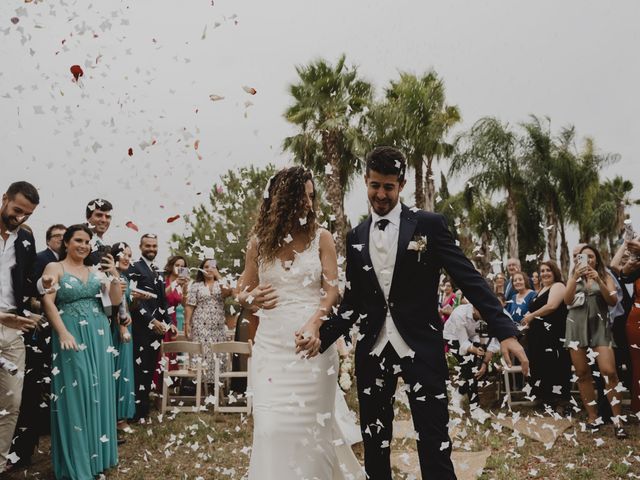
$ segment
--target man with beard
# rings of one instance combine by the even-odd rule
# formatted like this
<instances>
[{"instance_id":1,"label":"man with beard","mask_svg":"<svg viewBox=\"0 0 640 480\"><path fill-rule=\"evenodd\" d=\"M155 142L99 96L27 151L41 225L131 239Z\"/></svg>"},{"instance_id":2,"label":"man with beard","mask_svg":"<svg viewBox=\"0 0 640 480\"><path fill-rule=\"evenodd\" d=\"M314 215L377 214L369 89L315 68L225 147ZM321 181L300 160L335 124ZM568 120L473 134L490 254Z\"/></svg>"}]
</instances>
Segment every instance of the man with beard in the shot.
<instances>
[{"instance_id":1,"label":"man with beard","mask_svg":"<svg viewBox=\"0 0 640 480\"><path fill-rule=\"evenodd\" d=\"M34 236L21 225L31 216L39 203L39 195L35 187L28 182L20 181L11 184L2 199L0 210L0 360L4 365L0 370L0 438L0 473L5 469L21 403L25 362L25 346L22 334L27 334L35 328L37 321L28 316L26 298L37 295L36 283L33 275L36 256ZM51 285L48 281L45 289Z\"/></svg>"},{"instance_id":2,"label":"man with beard","mask_svg":"<svg viewBox=\"0 0 640 480\"><path fill-rule=\"evenodd\" d=\"M50 409L48 405L49 383L43 379L51 376L51 326L44 321L42 328L29 334L25 335L26 365L21 406L11 450L18 457L18 461L12 465L16 468L29 466L40 435L48 433ZM44 269L49 263L59 261L62 245L62 240L66 227L61 224L56 224L49 227L46 232L46 249L38 253L36 258L33 278L38 279L42 276ZM41 313L40 303L34 299L32 303L33 310L37 313Z\"/></svg>"},{"instance_id":3,"label":"man with beard","mask_svg":"<svg viewBox=\"0 0 640 480\"><path fill-rule=\"evenodd\" d=\"M133 303L130 309L132 320L132 328L134 347L134 367L136 390L136 413L134 421L146 418L149 413L149 394L151 389L154 370L157 361L158 349L165 333L171 324L168 312L165 294L164 281L153 261L157 255L158 243L156 235L146 234L141 237L140 244L141 258L132 264L128 272L131 282Z\"/></svg>"},{"instance_id":4,"label":"man with beard","mask_svg":"<svg viewBox=\"0 0 640 480\"><path fill-rule=\"evenodd\" d=\"M112 215L113 206L109 201L99 198L93 200L88 203L85 212L87 224L94 234L92 241L92 251L88 258L89 265L99 265L103 255L111 249L106 242L104 237L110 226Z\"/></svg>"}]
</instances>

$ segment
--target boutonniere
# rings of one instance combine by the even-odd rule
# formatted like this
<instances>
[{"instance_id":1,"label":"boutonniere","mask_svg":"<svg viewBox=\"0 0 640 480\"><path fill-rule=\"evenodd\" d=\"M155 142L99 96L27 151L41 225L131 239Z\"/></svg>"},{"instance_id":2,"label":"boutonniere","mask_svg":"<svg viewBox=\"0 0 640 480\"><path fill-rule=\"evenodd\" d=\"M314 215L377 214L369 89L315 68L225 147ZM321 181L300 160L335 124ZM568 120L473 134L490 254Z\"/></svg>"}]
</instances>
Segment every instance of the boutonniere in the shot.
<instances>
[{"instance_id":1,"label":"boutonniere","mask_svg":"<svg viewBox=\"0 0 640 480\"><path fill-rule=\"evenodd\" d=\"M421 258L421 253L425 251L427 246L427 237L425 236L416 235L412 241L410 241L407 250L418 251L418 262Z\"/></svg>"}]
</instances>

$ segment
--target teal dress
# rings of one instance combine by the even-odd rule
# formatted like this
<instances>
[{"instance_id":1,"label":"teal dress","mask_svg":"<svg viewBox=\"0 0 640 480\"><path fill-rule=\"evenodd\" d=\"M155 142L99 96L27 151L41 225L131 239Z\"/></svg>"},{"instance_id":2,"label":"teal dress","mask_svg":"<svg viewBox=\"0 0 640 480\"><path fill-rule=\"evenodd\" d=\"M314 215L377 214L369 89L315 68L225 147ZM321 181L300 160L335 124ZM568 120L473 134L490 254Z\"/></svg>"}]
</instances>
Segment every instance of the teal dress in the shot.
<instances>
[{"instance_id":1,"label":"teal dress","mask_svg":"<svg viewBox=\"0 0 640 480\"><path fill-rule=\"evenodd\" d=\"M135 414L135 391L133 355L133 341L126 342L122 342L118 320L116 314L113 327L113 340L114 348L118 351L118 355L115 359L116 383L116 414L118 420L125 420L134 418ZM123 301L129 302L131 298L131 292L130 283L125 275L120 276L127 281L127 288L124 296ZM130 336L132 339L132 333L131 324L127 328Z\"/></svg>"},{"instance_id":2,"label":"teal dress","mask_svg":"<svg viewBox=\"0 0 640 480\"><path fill-rule=\"evenodd\" d=\"M91 480L105 470L117 464L118 460L117 449L114 358L110 326L99 299L100 281L94 273L90 273L86 283L65 271L60 280L60 287L56 296L56 303L63 323L80 347L79 351L61 349L58 333L52 332L52 378L51 433L52 462L56 479Z\"/></svg>"}]
</instances>

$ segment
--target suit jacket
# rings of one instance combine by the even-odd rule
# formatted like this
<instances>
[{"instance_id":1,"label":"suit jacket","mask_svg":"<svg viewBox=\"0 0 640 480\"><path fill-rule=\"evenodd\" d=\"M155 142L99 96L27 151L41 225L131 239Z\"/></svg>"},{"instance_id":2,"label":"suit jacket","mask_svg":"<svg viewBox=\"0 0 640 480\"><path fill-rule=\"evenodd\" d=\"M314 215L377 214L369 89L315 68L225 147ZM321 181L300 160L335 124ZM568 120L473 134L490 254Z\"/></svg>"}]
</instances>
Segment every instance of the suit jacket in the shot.
<instances>
[{"instance_id":1,"label":"suit jacket","mask_svg":"<svg viewBox=\"0 0 640 480\"><path fill-rule=\"evenodd\" d=\"M438 290L441 269L445 269L469 300L480 312L484 320L488 323L490 335L500 340L517 335L517 329L486 282L456 244L443 215L410 208L402 206L396 261L387 304L373 268L369 251L369 235L371 223L371 216L347 234L346 269L347 286L339 309L321 327L322 351L340 336L347 334L351 326L359 320L359 337L356 350L356 358L371 351L384 323L388 309L401 336L413 351L421 358L441 363L443 356L442 322L438 313ZM422 240L426 242L425 250L418 252L414 243L409 250L410 242Z\"/></svg>"},{"instance_id":2,"label":"suit jacket","mask_svg":"<svg viewBox=\"0 0 640 480\"><path fill-rule=\"evenodd\" d=\"M19 228L16 240L14 241L16 262L11 272L12 284L14 292L14 300L16 308L19 314L24 314L25 309L29 310L28 298L38 296L36 284L38 277L35 277L34 273L36 258L36 250L34 237L27 229Z\"/></svg>"},{"instance_id":3,"label":"suit jacket","mask_svg":"<svg viewBox=\"0 0 640 480\"><path fill-rule=\"evenodd\" d=\"M50 263L59 261L55 254L51 249L47 248L47 249L37 253L34 270L34 277L36 281L41 277L46 266Z\"/></svg>"},{"instance_id":4,"label":"suit jacket","mask_svg":"<svg viewBox=\"0 0 640 480\"><path fill-rule=\"evenodd\" d=\"M154 319L170 324L171 323L166 300L163 276L153 272L144 260L140 259L132 264L127 273L130 281L135 283L136 288L147 291L156 295L157 299L153 299L138 301L131 305L130 311L132 319L132 328L134 337L141 338L140 335L144 337L148 337L151 341L162 338L163 335L159 335L149 328L149 323Z\"/></svg>"}]
</instances>

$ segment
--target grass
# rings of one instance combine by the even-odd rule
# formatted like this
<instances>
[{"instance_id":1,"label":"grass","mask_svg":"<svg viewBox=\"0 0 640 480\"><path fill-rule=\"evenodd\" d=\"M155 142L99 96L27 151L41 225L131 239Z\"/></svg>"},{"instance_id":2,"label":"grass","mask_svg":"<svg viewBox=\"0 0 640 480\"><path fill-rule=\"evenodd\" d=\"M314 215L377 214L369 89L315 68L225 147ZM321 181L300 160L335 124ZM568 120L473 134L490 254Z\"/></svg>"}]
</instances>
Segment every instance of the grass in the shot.
<instances>
[{"instance_id":1,"label":"grass","mask_svg":"<svg viewBox=\"0 0 640 480\"><path fill-rule=\"evenodd\" d=\"M252 417L239 414L218 414L210 412L188 413L161 416L156 412L145 425L132 426L125 445L120 447L120 464L105 474L108 479L242 479L248 468L252 435ZM482 424L465 415L453 441L457 451L471 451L492 450L480 480L546 479L557 480L592 479L598 480L640 478L640 426L636 418L628 425L629 439L620 441L613 437L612 425L606 425L597 433L581 432L577 423L570 427L549 450L541 443L528 438L515 436L510 429L500 427L489 419ZM31 468L7 474L4 479L53 479L49 458L49 438L43 438ZM415 452L415 441L395 438L392 447L396 451ZM396 412L397 419L410 419L410 414L405 405L398 401ZM357 407L354 392L350 392L346 399L351 407ZM354 450L361 461L363 457L362 445L355 445ZM412 478L395 469L394 478ZM535 414L528 407L519 411L523 415Z\"/></svg>"}]
</instances>

